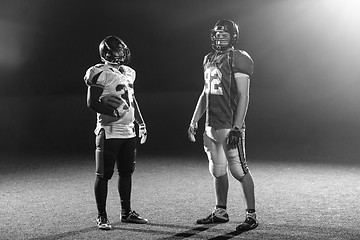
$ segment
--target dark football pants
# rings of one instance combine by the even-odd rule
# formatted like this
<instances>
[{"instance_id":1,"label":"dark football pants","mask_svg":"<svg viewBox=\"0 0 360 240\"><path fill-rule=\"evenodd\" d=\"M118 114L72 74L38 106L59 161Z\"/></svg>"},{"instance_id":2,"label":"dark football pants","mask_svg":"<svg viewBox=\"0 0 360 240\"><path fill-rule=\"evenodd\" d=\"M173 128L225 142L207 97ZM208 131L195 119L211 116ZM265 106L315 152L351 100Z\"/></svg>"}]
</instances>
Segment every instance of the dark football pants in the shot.
<instances>
[{"instance_id":1,"label":"dark football pants","mask_svg":"<svg viewBox=\"0 0 360 240\"><path fill-rule=\"evenodd\" d=\"M132 180L132 174L135 168L136 148L136 138L122 139L118 138L110 139L105 139L105 133L102 129L96 137L96 148L95 152L96 170L95 193L95 197L99 214L106 214L106 203L108 188L108 182L113 176L115 164L116 164L119 177L118 180L118 189L121 201L121 211L125 214L131 210L130 204Z\"/></svg>"}]
</instances>

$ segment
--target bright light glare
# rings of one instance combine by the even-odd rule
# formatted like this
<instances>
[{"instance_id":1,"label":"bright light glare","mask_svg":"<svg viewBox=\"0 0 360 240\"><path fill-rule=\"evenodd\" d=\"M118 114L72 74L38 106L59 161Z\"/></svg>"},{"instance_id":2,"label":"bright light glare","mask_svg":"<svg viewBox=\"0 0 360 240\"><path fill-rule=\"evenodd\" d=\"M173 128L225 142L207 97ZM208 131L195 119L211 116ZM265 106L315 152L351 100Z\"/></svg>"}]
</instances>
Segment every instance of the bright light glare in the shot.
<instances>
[{"instance_id":1,"label":"bright light glare","mask_svg":"<svg viewBox=\"0 0 360 240\"><path fill-rule=\"evenodd\" d=\"M330 9L334 9L337 10L342 13L347 13L349 14L354 13L358 13L360 9L359 10L360 5L360 1L356 0L323 0L323 5L329 7Z\"/></svg>"},{"instance_id":2,"label":"bright light glare","mask_svg":"<svg viewBox=\"0 0 360 240\"><path fill-rule=\"evenodd\" d=\"M343 24L347 24L349 25L344 25L345 28L348 27L350 28L355 26L359 26L360 22L360 1L358 0L325 0L323 1L323 5L326 9L327 8L333 12L333 18L337 20Z\"/></svg>"}]
</instances>

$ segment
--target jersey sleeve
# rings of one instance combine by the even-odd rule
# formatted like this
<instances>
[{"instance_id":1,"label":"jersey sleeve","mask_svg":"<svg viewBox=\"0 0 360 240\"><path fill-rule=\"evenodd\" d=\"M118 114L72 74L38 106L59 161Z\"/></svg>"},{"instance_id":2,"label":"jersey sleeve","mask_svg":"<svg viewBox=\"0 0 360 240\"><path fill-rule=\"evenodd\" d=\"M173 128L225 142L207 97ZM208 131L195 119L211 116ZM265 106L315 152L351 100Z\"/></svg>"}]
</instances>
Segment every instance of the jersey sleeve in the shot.
<instances>
[{"instance_id":1,"label":"jersey sleeve","mask_svg":"<svg viewBox=\"0 0 360 240\"><path fill-rule=\"evenodd\" d=\"M86 72L86 73L84 77L85 84L89 86L97 86L103 88L106 84L106 76L107 72L106 69L102 68L102 66L98 65L97 65L90 67Z\"/></svg>"},{"instance_id":2,"label":"jersey sleeve","mask_svg":"<svg viewBox=\"0 0 360 240\"><path fill-rule=\"evenodd\" d=\"M254 63L252 59L249 54L245 51L241 50L235 50L233 53L233 69L234 73L243 73L248 75L251 77L253 73L254 69Z\"/></svg>"}]
</instances>

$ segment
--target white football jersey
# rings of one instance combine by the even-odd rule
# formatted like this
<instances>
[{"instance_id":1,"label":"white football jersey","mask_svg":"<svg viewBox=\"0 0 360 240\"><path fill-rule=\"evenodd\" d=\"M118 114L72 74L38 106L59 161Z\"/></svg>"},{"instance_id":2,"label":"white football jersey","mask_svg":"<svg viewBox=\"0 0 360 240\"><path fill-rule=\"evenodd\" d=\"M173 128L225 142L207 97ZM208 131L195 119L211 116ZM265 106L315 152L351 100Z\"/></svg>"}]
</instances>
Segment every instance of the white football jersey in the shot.
<instances>
[{"instance_id":1,"label":"white football jersey","mask_svg":"<svg viewBox=\"0 0 360 240\"><path fill-rule=\"evenodd\" d=\"M102 88L103 92L100 98L106 95L116 95L125 100L130 108L126 112L124 116L114 122L114 117L98 113L97 114L97 125L95 131L96 135L101 129L105 129L106 138L128 138L135 137L134 120L135 122L134 113L134 83L137 72L128 66L121 65L120 70L109 65L105 64L97 64L97 65L90 67L87 71L84 78L85 82L88 86L96 86ZM122 112L123 110L119 108L119 112Z\"/></svg>"}]
</instances>

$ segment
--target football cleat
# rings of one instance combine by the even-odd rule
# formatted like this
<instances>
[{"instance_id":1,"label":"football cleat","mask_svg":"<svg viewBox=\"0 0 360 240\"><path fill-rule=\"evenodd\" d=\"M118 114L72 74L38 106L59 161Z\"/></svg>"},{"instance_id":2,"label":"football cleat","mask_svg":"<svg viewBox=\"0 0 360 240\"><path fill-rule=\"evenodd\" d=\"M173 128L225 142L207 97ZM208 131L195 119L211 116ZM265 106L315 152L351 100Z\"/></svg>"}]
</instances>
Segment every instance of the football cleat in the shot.
<instances>
[{"instance_id":1,"label":"football cleat","mask_svg":"<svg viewBox=\"0 0 360 240\"><path fill-rule=\"evenodd\" d=\"M129 212L127 215L121 215L121 222L130 223L142 224L146 224L148 221L147 219L140 217L141 216L134 211Z\"/></svg>"},{"instance_id":2,"label":"football cleat","mask_svg":"<svg viewBox=\"0 0 360 240\"><path fill-rule=\"evenodd\" d=\"M229 221L229 217L225 209L219 208L215 208L212 213L208 216L207 217L202 219L199 219L195 222L198 224L205 224L220 223L224 223Z\"/></svg>"},{"instance_id":3,"label":"football cleat","mask_svg":"<svg viewBox=\"0 0 360 240\"><path fill-rule=\"evenodd\" d=\"M256 218L256 214L255 212L253 213L246 212L246 216L245 221L241 223L236 227L236 231L246 231L254 229L258 226L258 222Z\"/></svg>"},{"instance_id":4,"label":"football cleat","mask_svg":"<svg viewBox=\"0 0 360 240\"><path fill-rule=\"evenodd\" d=\"M110 230L112 227L110 222L107 218L106 216L98 216L96 220L97 224L97 227L102 230Z\"/></svg>"}]
</instances>

